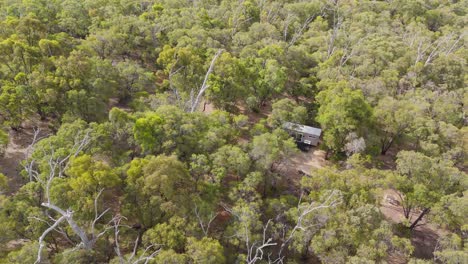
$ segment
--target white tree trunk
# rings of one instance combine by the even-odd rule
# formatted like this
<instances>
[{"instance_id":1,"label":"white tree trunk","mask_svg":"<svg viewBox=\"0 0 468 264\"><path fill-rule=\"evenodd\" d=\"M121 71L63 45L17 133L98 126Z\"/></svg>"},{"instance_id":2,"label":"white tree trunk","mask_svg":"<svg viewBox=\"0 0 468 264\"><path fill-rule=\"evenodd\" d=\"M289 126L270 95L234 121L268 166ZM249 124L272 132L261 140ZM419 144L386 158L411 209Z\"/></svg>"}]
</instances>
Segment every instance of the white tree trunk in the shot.
<instances>
[{"instance_id":1,"label":"white tree trunk","mask_svg":"<svg viewBox=\"0 0 468 264\"><path fill-rule=\"evenodd\" d=\"M191 102L190 100L191 105L190 108L190 112L192 112L193 113L198 105L201 98L206 90L209 86L207 84L209 76L213 70L215 62L220 55L224 51L221 49L217 51L210 64L208 71L207 71L202 85L195 99L195 101L193 101L193 97L191 95Z\"/></svg>"}]
</instances>

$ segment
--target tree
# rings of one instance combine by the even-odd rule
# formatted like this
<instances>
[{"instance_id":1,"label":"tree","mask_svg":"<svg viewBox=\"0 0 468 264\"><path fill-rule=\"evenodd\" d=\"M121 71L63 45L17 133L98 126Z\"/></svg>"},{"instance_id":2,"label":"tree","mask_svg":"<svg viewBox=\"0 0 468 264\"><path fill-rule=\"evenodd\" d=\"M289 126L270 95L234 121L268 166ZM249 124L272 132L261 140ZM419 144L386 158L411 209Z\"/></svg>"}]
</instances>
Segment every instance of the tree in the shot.
<instances>
[{"instance_id":1,"label":"tree","mask_svg":"<svg viewBox=\"0 0 468 264\"><path fill-rule=\"evenodd\" d=\"M5 152L9 142L9 137L8 133L7 133L0 129L0 157L4 155Z\"/></svg>"},{"instance_id":2,"label":"tree","mask_svg":"<svg viewBox=\"0 0 468 264\"><path fill-rule=\"evenodd\" d=\"M229 109L234 106L236 102L246 95L248 91L247 89L249 80L244 76L248 74L245 64L239 59L227 52L224 52L217 61L216 66L213 70L213 74L209 77L209 87L206 92L207 94L207 99L214 103L215 106L222 109Z\"/></svg>"},{"instance_id":3,"label":"tree","mask_svg":"<svg viewBox=\"0 0 468 264\"><path fill-rule=\"evenodd\" d=\"M217 178L222 179L226 174L231 175L236 175L238 179L241 177L245 176L250 169L251 162L248 154L244 152L240 147L227 145L218 149L215 153L211 154L211 158L213 166L213 171L216 171Z\"/></svg>"},{"instance_id":4,"label":"tree","mask_svg":"<svg viewBox=\"0 0 468 264\"><path fill-rule=\"evenodd\" d=\"M119 62L117 66L119 77L120 85L121 89L119 89L119 98L121 102L128 102L129 100L152 91L156 89L155 82L155 77L153 73L147 70L139 65L135 63L129 62Z\"/></svg>"},{"instance_id":5,"label":"tree","mask_svg":"<svg viewBox=\"0 0 468 264\"><path fill-rule=\"evenodd\" d=\"M225 258L223 248L220 243L216 240L211 238L205 237L199 240L190 236L187 241L187 246L186 244L187 251L187 255L194 261L192 262L198 264L205 263L210 264L221 263L225 263Z\"/></svg>"},{"instance_id":6,"label":"tree","mask_svg":"<svg viewBox=\"0 0 468 264\"><path fill-rule=\"evenodd\" d=\"M277 168L283 163L288 161L292 154L298 151L297 150L293 141L286 132L280 129L276 129L271 133L266 133L256 136L252 140L250 154L252 159L258 167L262 170L268 171L272 171Z\"/></svg>"},{"instance_id":7,"label":"tree","mask_svg":"<svg viewBox=\"0 0 468 264\"><path fill-rule=\"evenodd\" d=\"M179 217L175 216L169 219L168 223L164 223L158 224L146 231L143 237L143 241L146 243L155 244L162 244L164 249L171 249L177 252L181 253L185 246L187 240L185 232L185 227L186 225L185 220Z\"/></svg>"},{"instance_id":8,"label":"tree","mask_svg":"<svg viewBox=\"0 0 468 264\"><path fill-rule=\"evenodd\" d=\"M34 263L35 259L37 255L38 247L37 242L29 242L20 249L15 251L10 252L5 259L1 260L6 262L3 263L13 264L28 263ZM44 249L42 253L45 256L49 255L46 249Z\"/></svg>"},{"instance_id":9,"label":"tree","mask_svg":"<svg viewBox=\"0 0 468 264\"><path fill-rule=\"evenodd\" d=\"M115 96L118 83L118 74L111 61L90 56L83 51L74 50L68 57L59 57L54 64L56 70L53 74L53 78L54 90L49 92L60 98L54 102L59 104L55 106L62 115L65 111L69 115L78 117L88 121L95 121L104 119L107 115L107 106L109 99Z\"/></svg>"},{"instance_id":10,"label":"tree","mask_svg":"<svg viewBox=\"0 0 468 264\"><path fill-rule=\"evenodd\" d=\"M257 72L259 76L255 81L253 88L253 93L258 100L259 103L258 106L263 106L267 99L269 99L282 92L283 91L286 80L285 68L281 66L277 60L271 59L256 59L251 67L250 67L253 72Z\"/></svg>"},{"instance_id":11,"label":"tree","mask_svg":"<svg viewBox=\"0 0 468 264\"><path fill-rule=\"evenodd\" d=\"M385 155L394 142L403 136L411 127L418 114L414 106L405 100L397 100L390 97L386 97L379 101L378 105L375 108L375 115L376 125L379 129L381 148L381 154Z\"/></svg>"},{"instance_id":12,"label":"tree","mask_svg":"<svg viewBox=\"0 0 468 264\"><path fill-rule=\"evenodd\" d=\"M392 175L389 180L389 184L399 192L401 203L403 209L404 215L408 222L408 227L412 229L416 228L425 215L429 214L432 208L441 200L443 196L459 192L466 189L466 174L458 170L451 161L440 158L431 158L417 152L411 151L400 151L397 157L397 174ZM420 210L415 220L412 218L415 210Z\"/></svg>"},{"instance_id":13,"label":"tree","mask_svg":"<svg viewBox=\"0 0 468 264\"><path fill-rule=\"evenodd\" d=\"M439 202L436 204L432 210L433 212L431 220L448 229L455 233L461 234L467 227L465 223L465 219L468 214L468 210L466 205L468 204L468 194L466 190L462 194L458 193L447 195L441 198Z\"/></svg>"},{"instance_id":14,"label":"tree","mask_svg":"<svg viewBox=\"0 0 468 264\"><path fill-rule=\"evenodd\" d=\"M73 244L75 243L66 232L61 229L60 225L66 222L73 233L78 239L87 256L95 247L98 240L106 233L107 229L98 224L101 219L111 208L108 208L101 212L98 207L98 201L107 184L113 185L118 178L110 179L112 175L105 172L105 167L96 166L97 173L86 171L90 165L91 161L89 156L84 156L71 168L72 177L75 172L75 181L79 178L83 178L85 182L98 185L99 186L78 186L73 184L73 179L70 179L70 185L71 189L78 189L82 187L91 188L101 187L94 197L93 204L94 213L92 217L76 217L75 212L69 208L63 210L62 205L67 206L65 202L58 199L54 195L54 187L61 186L67 186L67 178L65 178L68 166L71 159L75 159L90 142L89 131L81 138L75 138L75 142L71 149L67 149L68 155L62 152L57 155L52 145L53 140L49 140L49 149L41 149L44 156L48 158L47 162L39 163L38 167L34 166L34 159L30 161L31 165L25 165L25 170L30 176L30 180L34 180L31 185L37 185L41 189L39 196L40 205L48 210L43 213L47 216L47 221L36 216L33 218L48 225L38 238L38 244L39 246L35 263L40 263L44 260L42 254L45 244L45 239L50 232L55 231L64 236L67 241ZM82 258L79 254L77 258ZM55 140L60 137L56 136ZM67 155L63 157L60 155Z\"/></svg>"},{"instance_id":15,"label":"tree","mask_svg":"<svg viewBox=\"0 0 468 264\"><path fill-rule=\"evenodd\" d=\"M186 263L187 263L189 257L185 254L179 254L174 251L175 250L170 249L168 250L162 250L155 258L155 263L173 264Z\"/></svg>"},{"instance_id":16,"label":"tree","mask_svg":"<svg viewBox=\"0 0 468 264\"><path fill-rule=\"evenodd\" d=\"M298 105L293 101L289 99L282 99L277 101L272 104L272 113L268 118L268 122L271 127L275 128L280 127L286 122L291 122L300 124L304 124L307 119L308 114L307 109L303 106Z\"/></svg>"},{"instance_id":17,"label":"tree","mask_svg":"<svg viewBox=\"0 0 468 264\"><path fill-rule=\"evenodd\" d=\"M195 194L189 195L194 187L193 181L185 165L174 156L169 156L161 155L156 157L150 156L144 159L136 159L131 162L128 170L127 170L125 202L123 206L126 215L133 218L143 232L147 229L153 227L156 223L169 218L174 215L182 216L191 209L191 203Z\"/></svg>"},{"instance_id":18,"label":"tree","mask_svg":"<svg viewBox=\"0 0 468 264\"><path fill-rule=\"evenodd\" d=\"M0 117L4 120L4 124L15 130L19 130L21 126L22 121L26 119L26 116L33 114L33 110L31 107L31 103L28 99L25 92L24 86L6 83L1 86L0 91ZM24 107L21 105L25 105Z\"/></svg>"},{"instance_id":19,"label":"tree","mask_svg":"<svg viewBox=\"0 0 468 264\"><path fill-rule=\"evenodd\" d=\"M371 125L372 117L372 110L360 90L352 90L348 88L346 83L338 83L335 87L331 87L319 93L317 97L320 107L318 111L317 120L321 125L324 132L323 141L328 151L332 151L336 153L342 152L344 147L346 138L350 132L354 132L359 136L365 136L365 128Z\"/></svg>"},{"instance_id":20,"label":"tree","mask_svg":"<svg viewBox=\"0 0 468 264\"><path fill-rule=\"evenodd\" d=\"M120 186L121 181L119 176L108 165L101 161L97 161L87 154L70 158L70 163L64 173L67 177L66 179L55 179L50 188L50 198L56 201L56 205L62 206L65 208L71 208L76 211L80 211L74 215L95 214L95 198L103 193L105 196L111 190Z\"/></svg>"},{"instance_id":21,"label":"tree","mask_svg":"<svg viewBox=\"0 0 468 264\"><path fill-rule=\"evenodd\" d=\"M455 234L451 234L441 238L437 241L437 245L435 249L434 255L434 261L440 261L444 263L454 264L457 263L462 263L468 257L468 253L463 243L462 238Z\"/></svg>"},{"instance_id":22,"label":"tree","mask_svg":"<svg viewBox=\"0 0 468 264\"><path fill-rule=\"evenodd\" d=\"M60 27L71 35L78 37L84 37L88 34L89 27L91 24L91 19L86 11L85 4L79 1L70 0L66 0L61 3L61 10L58 14L58 23Z\"/></svg>"},{"instance_id":23,"label":"tree","mask_svg":"<svg viewBox=\"0 0 468 264\"><path fill-rule=\"evenodd\" d=\"M143 151L151 153L158 153L160 150L163 137L163 132L162 125L165 121L160 116L154 113L148 113L143 117L136 119L134 129L133 129L136 142L139 143L143 150Z\"/></svg>"},{"instance_id":24,"label":"tree","mask_svg":"<svg viewBox=\"0 0 468 264\"><path fill-rule=\"evenodd\" d=\"M314 171L310 177L303 177L301 182L302 186L309 194L305 199L317 199L333 190L340 192L341 203L330 211L323 211L321 215L314 216L317 222L312 228L310 232L303 232L294 245L294 250L300 252L307 252L311 249L323 262L354 262L369 261L373 262L385 260L391 252L397 252L408 259L413 249L408 239L400 238L393 234L392 229L376 205L381 198L379 194L388 174L388 172L365 168L366 161L358 154L350 157L348 161L348 169L326 168Z\"/></svg>"}]
</instances>

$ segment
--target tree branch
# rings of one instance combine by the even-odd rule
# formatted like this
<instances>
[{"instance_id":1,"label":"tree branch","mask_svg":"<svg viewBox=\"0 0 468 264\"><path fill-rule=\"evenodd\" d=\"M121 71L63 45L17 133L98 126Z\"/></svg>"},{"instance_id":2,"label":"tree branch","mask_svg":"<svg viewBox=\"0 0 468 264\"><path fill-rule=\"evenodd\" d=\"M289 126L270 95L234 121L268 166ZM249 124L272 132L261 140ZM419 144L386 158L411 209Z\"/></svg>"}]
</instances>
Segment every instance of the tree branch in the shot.
<instances>
[{"instance_id":1,"label":"tree branch","mask_svg":"<svg viewBox=\"0 0 468 264\"><path fill-rule=\"evenodd\" d=\"M201 97L209 86L207 84L209 75L210 75L213 70L215 62L220 55L224 51L221 49L217 51L210 64L208 71L207 71L202 85L196 98L194 102L192 97L191 99L191 103L190 112L194 112L199 103L199 101Z\"/></svg>"}]
</instances>

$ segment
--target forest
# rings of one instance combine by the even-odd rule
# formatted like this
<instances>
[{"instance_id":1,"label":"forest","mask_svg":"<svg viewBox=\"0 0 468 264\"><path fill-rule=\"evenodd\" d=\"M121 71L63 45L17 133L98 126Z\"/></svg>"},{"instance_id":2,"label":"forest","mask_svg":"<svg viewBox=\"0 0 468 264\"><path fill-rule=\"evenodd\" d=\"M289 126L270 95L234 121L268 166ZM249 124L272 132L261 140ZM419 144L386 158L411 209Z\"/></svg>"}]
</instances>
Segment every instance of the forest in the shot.
<instances>
[{"instance_id":1,"label":"forest","mask_svg":"<svg viewBox=\"0 0 468 264\"><path fill-rule=\"evenodd\" d=\"M468 106L467 41L468 2L459 0L67 0L0 0L0 264L75 264L84 263L139 264L205 264L240 263L252 264L335 263L365 264L378 263L438 263L463 264L468 262ZM285 121L322 129L320 145L304 150L284 129Z\"/></svg>"}]
</instances>

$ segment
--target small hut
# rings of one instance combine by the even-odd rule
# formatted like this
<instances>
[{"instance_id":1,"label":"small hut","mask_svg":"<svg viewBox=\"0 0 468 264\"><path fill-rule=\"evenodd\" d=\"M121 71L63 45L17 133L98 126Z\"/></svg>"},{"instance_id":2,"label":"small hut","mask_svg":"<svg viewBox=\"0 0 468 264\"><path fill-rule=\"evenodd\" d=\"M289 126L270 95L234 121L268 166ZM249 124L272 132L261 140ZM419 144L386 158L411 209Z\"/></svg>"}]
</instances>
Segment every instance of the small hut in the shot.
<instances>
[{"instance_id":1,"label":"small hut","mask_svg":"<svg viewBox=\"0 0 468 264\"><path fill-rule=\"evenodd\" d=\"M321 129L313 127L303 125L289 122L284 122L283 127L295 140L297 142L303 143L309 145L316 146L319 144L319 140L321 135Z\"/></svg>"}]
</instances>

